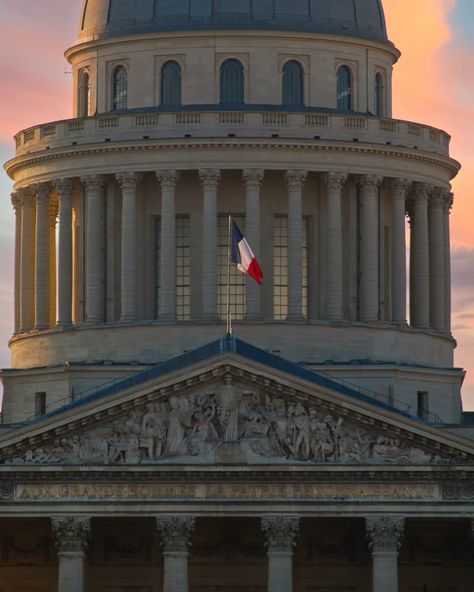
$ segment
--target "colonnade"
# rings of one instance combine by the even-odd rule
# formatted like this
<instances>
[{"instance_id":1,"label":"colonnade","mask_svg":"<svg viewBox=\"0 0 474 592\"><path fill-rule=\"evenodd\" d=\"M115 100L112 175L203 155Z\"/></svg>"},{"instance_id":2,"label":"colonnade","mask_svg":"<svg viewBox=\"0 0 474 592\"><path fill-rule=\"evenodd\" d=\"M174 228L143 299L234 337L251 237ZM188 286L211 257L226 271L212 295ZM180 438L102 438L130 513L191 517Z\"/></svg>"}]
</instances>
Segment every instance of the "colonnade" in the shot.
<instances>
[{"instance_id":1,"label":"colonnade","mask_svg":"<svg viewBox=\"0 0 474 592\"><path fill-rule=\"evenodd\" d=\"M389 189L391 200L390 277L391 323L400 326L406 325L407 299L405 217L408 212L410 223L410 324L419 328L450 334L450 254L449 215L453 195L447 189L399 178L389 180L372 174L355 177L359 187L359 321L372 324L380 319L379 276L379 201L382 182ZM55 327L70 327L73 322L73 240L72 223L74 179L60 179L52 183L39 184L17 190L12 196L16 217L15 290L15 333L23 333ZM105 242L101 219L104 207L106 175L89 175L80 179L85 199L85 259L84 263L85 323L92 325L105 322L104 306ZM327 320L337 322L345 320L343 301L343 249L344 233L342 207L348 175L343 172L329 172L321 176L327 195ZM115 175L122 192L120 321L133 323L137 318L137 191L143 175L135 172L126 172ZM221 171L217 169L199 170L202 189L202 301L201 320L218 320L217 215ZM175 169L155 172L161 187L161 277L159 320L176 322L176 188L180 175ZM303 321L302 248L303 187L308 171L288 170L284 172L288 204L288 321ZM246 199L246 235L257 256L261 251L261 191L265 171L258 169L242 170ZM262 320L260 289L250 280L246 288L246 319ZM59 212L58 257L56 262L55 226Z\"/></svg>"},{"instance_id":2,"label":"colonnade","mask_svg":"<svg viewBox=\"0 0 474 592\"><path fill-rule=\"evenodd\" d=\"M404 531L404 519L399 517L381 516L366 519L366 533L372 560L372 592L398 592L398 557ZM85 556L90 537L90 518L57 517L52 520L53 532L55 537L59 560L58 573L58 592L84 592L84 578ZM156 523L163 550L163 592L189 592L188 561L192 534L195 522L194 517L185 515L156 517ZM292 516L269 516L261 519L261 527L266 539L268 569L267 584L267 592L293 592L293 549L296 544L299 530L299 518Z\"/></svg>"}]
</instances>

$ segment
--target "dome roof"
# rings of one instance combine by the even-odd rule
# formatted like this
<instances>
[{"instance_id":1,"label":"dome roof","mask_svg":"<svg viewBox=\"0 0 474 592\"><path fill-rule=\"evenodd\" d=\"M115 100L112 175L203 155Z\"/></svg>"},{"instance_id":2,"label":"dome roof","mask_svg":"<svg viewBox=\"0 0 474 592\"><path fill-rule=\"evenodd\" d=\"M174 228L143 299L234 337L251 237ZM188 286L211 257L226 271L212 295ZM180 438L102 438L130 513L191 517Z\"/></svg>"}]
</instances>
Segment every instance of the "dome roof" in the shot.
<instances>
[{"instance_id":1,"label":"dome roof","mask_svg":"<svg viewBox=\"0 0 474 592\"><path fill-rule=\"evenodd\" d=\"M353 36L383 42L388 42L382 4L382 0L85 0L81 23L80 40L108 38L151 32L236 29L273 30L298 31Z\"/></svg>"}]
</instances>

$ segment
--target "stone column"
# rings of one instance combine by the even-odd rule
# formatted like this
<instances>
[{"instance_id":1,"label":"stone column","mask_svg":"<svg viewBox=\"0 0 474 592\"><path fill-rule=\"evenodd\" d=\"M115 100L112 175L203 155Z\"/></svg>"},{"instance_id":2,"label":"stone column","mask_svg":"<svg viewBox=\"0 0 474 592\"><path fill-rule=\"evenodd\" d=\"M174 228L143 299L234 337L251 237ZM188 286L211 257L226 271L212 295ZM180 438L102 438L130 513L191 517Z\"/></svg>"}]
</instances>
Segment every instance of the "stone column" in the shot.
<instances>
[{"instance_id":1,"label":"stone column","mask_svg":"<svg viewBox=\"0 0 474 592\"><path fill-rule=\"evenodd\" d=\"M58 568L58 592L84 592L84 558L90 533L90 518L57 517L52 519L52 526L58 552L59 565Z\"/></svg>"},{"instance_id":2,"label":"stone column","mask_svg":"<svg viewBox=\"0 0 474 592\"><path fill-rule=\"evenodd\" d=\"M445 332L445 326L445 252L443 211L445 195L445 191L441 188L436 188L432 194L429 203L429 267L430 289L430 324L432 329L438 332Z\"/></svg>"},{"instance_id":3,"label":"stone column","mask_svg":"<svg viewBox=\"0 0 474 592\"><path fill-rule=\"evenodd\" d=\"M176 321L176 209L175 205L176 195L176 184L179 178L179 174L174 170L168 170L166 171L159 171L156 173L161 185L161 232L160 255L160 287L159 310L159 319L168 322L172 322Z\"/></svg>"},{"instance_id":4,"label":"stone column","mask_svg":"<svg viewBox=\"0 0 474 592\"><path fill-rule=\"evenodd\" d=\"M57 255L56 232L56 227L58 219L59 205L55 195L53 194L50 204L49 217L49 233L50 255L50 303L49 307L50 311L49 324L51 328L57 324Z\"/></svg>"},{"instance_id":5,"label":"stone column","mask_svg":"<svg viewBox=\"0 0 474 592\"><path fill-rule=\"evenodd\" d=\"M85 188L86 210L85 263L85 322L89 324L100 323L104 321L104 280L105 266L103 213L104 209L104 179L98 175L92 175L82 178Z\"/></svg>"},{"instance_id":6,"label":"stone column","mask_svg":"<svg viewBox=\"0 0 474 592\"><path fill-rule=\"evenodd\" d=\"M50 327L50 285L51 281L50 266L50 188L48 184L41 184L34 187L36 203L36 235L35 268L35 330L43 330Z\"/></svg>"},{"instance_id":7,"label":"stone column","mask_svg":"<svg viewBox=\"0 0 474 592\"><path fill-rule=\"evenodd\" d=\"M407 288L406 271L407 273L406 254L406 229L405 225L406 209L406 200L407 192L410 186L410 181L403 179L393 179L390 185L391 192L392 214L391 243L391 289L392 311L392 323L399 325L406 325L407 321L406 315L407 297L406 292Z\"/></svg>"},{"instance_id":8,"label":"stone column","mask_svg":"<svg viewBox=\"0 0 474 592\"><path fill-rule=\"evenodd\" d=\"M203 191L203 217L202 240L203 247L202 256L202 316L203 320L218 320L217 302L217 191L220 179L220 171L212 169L199 170Z\"/></svg>"},{"instance_id":9,"label":"stone column","mask_svg":"<svg viewBox=\"0 0 474 592\"><path fill-rule=\"evenodd\" d=\"M303 309L303 296L302 283L303 279L302 258L302 226L303 222L302 211L302 188L307 175L307 171L293 170L286 171L286 178L288 186L288 312L287 321L300 321L304 320Z\"/></svg>"},{"instance_id":10,"label":"stone column","mask_svg":"<svg viewBox=\"0 0 474 592\"><path fill-rule=\"evenodd\" d=\"M35 320L35 311L34 307L35 293L35 206L32 190L29 188L19 190L22 206L21 256L21 313L20 332L24 333L29 331L33 328Z\"/></svg>"},{"instance_id":11,"label":"stone column","mask_svg":"<svg viewBox=\"0 0 474 592\"><path fill-rule=\"evenodd\" d=\"M194 528L194 518L190 516L176 516L174 517L157 517L157 525L163 545L164 565L163 592L188 592L189 588L188 573L188 566L189 546L191 534Z\"/></svg>"},{"instance_id":12,"label":"stone column","mask_svg":"<svg viewBox=\"0 0 474 592\"><path fill-rule=\"evenodd\" d=\"M369 540L369 545L372 555L372 592L399 592L398 581L398 555L404 531L404 519L388 517L384 517L366 518L366 524L367 536Z\"/></svg>"},{"instance_id":13,"label":"stone column","mask_svg":"<svg viewBox=\"0 0 474 592\"><path fill-rule=\"evenodd\" d=\"M376 322L379 318L379 246L378 242L379 232L379 218L378 214L379 200L379 187L383 178L371 175L366 175L360 180L361 194L361 203L360 234L361 238L360 253L360 274L361 320L365 322Z\"/></svg>"},{"instance_id":14,"label":"stone column","mask_svg":"<svg viewBox=\"0 0 474 592\"><path fill-rule=\"evenodd\" d=\"M412 242L413 254L413 269L411 274L413 302L413 318L411 324L419 328L428 329L430 322L430 300L429 247L428 212L428 197L433 187L420 183L415 184L413 211L413 218L412 229L414 233Z\"/></svg>"},{"instance_id":15,"label":"stone column","mask_svg":"<svg viewBox=\"0 0 474 592\"><path fill-rule=\"evenodd\" d=\"M123 322L131 322L136 320L137 311L136 282L136 237L137 237L136 214L137 186L141 179L141 175L131 172L126 172L116 175L116 177L122 189L122 211L121 234L121 315L120 320Z\"/></svg>"},{"instance_id":16,"label":"stone column","mask_svg":"<svg viewBox=\"0 0 474 592\"><path fill-rule=\"evenodd\" d=\"M59 225L58 248L58 316L57 325L61 327L67 327L72 325L73 270L72 241L72 212L73 184L71 180L67 179L61 179L56 182L55 187L59 203Z\"/></svg>"},{"instance_id":17,"label":"stone column","mask_svg":"<svg viewBox=\"0 0 474 592\"><path fill-rule=\"evenodd\" d=\"M277 517L262 518L262 529L265 535L268 552L268 592L293 592L293 548L299 528L299 518L295 517L289 517L275 516Z\"/></svg>"},{"instance_id":18,"label":"stone column","mask_svg":"<svg viewBox=\"0 0 474 592\"><path fill-rule=\"evenodd\" d=\"M11 200L15 214L15 253L14 288L14 334L19 334L21 327L21 250L22 238L21 234L22 220L22 207L21 192L15 192L11 194Z\"/></svg>"},{"instance_id":19,"label":"stone column","mask_svg":"<svg viewBox=\"0 0 474 592\"><path fill-rule=\"evenodd\" d=\"M327 226L328 230L327 247L328 258L327 263L328 270L327 287L327 300L328 319L334 321L343 320L343 263L342 240L342 192L344 184L347 178L345 174L332 172L323 176L327 187L328 205L328 221Z\"/></svg>"},{"instance_id":20,"label":"stone column","mask_svg":"<svg viewBox=\"0 0 474 592\"><path fill-rule=\"evenodd\" d=\"M261 253L260 246L261 227L260 222L260 190L264 175L264 170L252 169L247 169L243 171L243 177L246 190L246 216L245 235L258 261ZM246 313L245 318L248 320L262 320L261 307L261 289L257 283L251 278L247 276L246 281Z\"/></svg>"},{"instance_id":21,"label":"stone column","mask_svg":"<svg viewBox=\"0 0 474 592\"><path fill-rule=\"evenodd\" d=\"M445 331L449 336L451 333L451 257L450 234L450 212L453 205L453 194L448 192L445 195L443 210L444 242L445 290Z\"/></svg>"}]
</instances>

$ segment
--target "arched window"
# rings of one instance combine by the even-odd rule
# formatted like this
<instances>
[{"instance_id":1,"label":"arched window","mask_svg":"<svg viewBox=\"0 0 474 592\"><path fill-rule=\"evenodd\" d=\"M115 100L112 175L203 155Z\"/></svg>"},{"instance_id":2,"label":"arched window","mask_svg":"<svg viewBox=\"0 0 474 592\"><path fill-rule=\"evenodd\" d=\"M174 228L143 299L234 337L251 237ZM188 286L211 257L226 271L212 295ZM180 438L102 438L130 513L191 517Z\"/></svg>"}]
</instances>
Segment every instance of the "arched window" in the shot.
<instances>
[{"instance_id":1,"label":"arched window","mask_svg":"<svg viewBox=\"0 0 474 592\"><path fill-rule=\"evenodd\" d=\"M85 70L81 70L79 74L78 101L78 117L86 117L90 115L90 77L89 73Z\"/></svg>"},{"instance_id":2,"label":"arched window","mask_svg":"<svg viewBox=\"0 0 474 592\"><path fill-rule=\"evenodd\" d=\"M221 65L220 72L220 103L224 105L240 105L244 103L244 69L242 64L236 59L228 59Z\"/></svg>"},{"instance_id":3,"label":"arched window","mask_svg":"<svg viewBox=\"0 0 474 592\"><path fill-rule=\"evenodd\" d=\"M375 77L375 115L379 117L384 116L384 96L383 79L381 74L377 73Z\"/></svg>"},{"instance_id":4,"label":"arched window","mask_svg":"<svg viewBox=\"0 0 474 592\"><path fill-rule=\"evenodd\" d=\"M339 68L337 75L337 109L343 111L353 111L352 92L352 78L350 70L346 65Z\"/></svg>"},{"instance_id":5,"label":"arched window","mask_svg":"<svg viewBox=\"0 0 474 592\"><path fill-rule=\"evenodd\" d=\"M177 106L181 105L181 69L179 64L174 61L168 61L163 66L161 73L161 106Z\"/></svg>"},{"instance_id":6,"label":"arched window","mask_svg":"<svg viewBox=\"0 0 474 592\"><path fill-rule=\"evenodd\" d=\"M285 63L283 70L283 78L282 91L283 105L294 106L304 106L304 74L303 69L299 62L292 60Z\"/></svg>"},{"instance_id":7,"label":"arched window","mask_svg":"<svg viewBox=\"0 0 474 592\"><path fill-rule=\"evenodd\" d=\"M118 66L115 70L113 76L113 96L112 107L114 111L119 110L126 109L128 105L128 75L126 69L122 66Z\"/></svg>"}]
</instances>

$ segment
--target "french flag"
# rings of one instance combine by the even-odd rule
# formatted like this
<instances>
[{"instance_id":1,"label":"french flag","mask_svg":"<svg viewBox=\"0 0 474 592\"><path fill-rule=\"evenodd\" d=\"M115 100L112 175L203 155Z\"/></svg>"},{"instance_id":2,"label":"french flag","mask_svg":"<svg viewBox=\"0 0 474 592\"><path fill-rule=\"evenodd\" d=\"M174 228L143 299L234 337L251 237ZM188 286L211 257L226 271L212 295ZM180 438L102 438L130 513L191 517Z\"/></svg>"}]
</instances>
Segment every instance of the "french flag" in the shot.
<instances>
[{"instance_id":1,"label":"french flag","mask_svg":"<svg viewBox=\"0 0 474 592\"><path fill-rule=\"evenodd\" d=\"M246 273L254 279L259 284L261 284L263 279L263 274L258 262L249 244L234 221L232 219L231 236L231 262L238 265L237 266L241 272Z\"/></svg>"}]
</instances>

